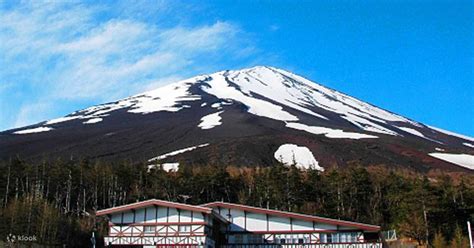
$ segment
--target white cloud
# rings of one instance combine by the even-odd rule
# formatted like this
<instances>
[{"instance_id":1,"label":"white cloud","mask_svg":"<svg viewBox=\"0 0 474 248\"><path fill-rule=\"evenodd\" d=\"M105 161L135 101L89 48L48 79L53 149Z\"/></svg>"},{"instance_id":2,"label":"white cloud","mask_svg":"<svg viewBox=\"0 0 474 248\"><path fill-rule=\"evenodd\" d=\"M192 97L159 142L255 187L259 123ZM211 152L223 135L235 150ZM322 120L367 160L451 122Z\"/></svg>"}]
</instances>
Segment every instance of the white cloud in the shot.
<instances>
[{"instance_id":1,"label":"white cloud","mask_svg":"<svg viewBox=\"0 0 474 248\"><path fill-rule=\"evenodd\" d=\"M1 81L13 82L18 90L29 88L41 89L17 106L8 105L19 112L15 122L8 126L19 126L49 118L54 111L44 111L44 115L31 113L34 106L49 106L87 99L97 103L111 100L137 93L141 90L159 86L163 82L169 82L173 79L181 79L201 72L214 70L219 61L251 55L254 49L246 39L246 34L236 25L223 21L195 26L173 25L164 25L134 17L130 11L117 11L113 14L107 12L109 8L99 5L87 6L80 3L49 3L30 2L7 9L0 9L0 64L5 65L0 68ZM164 7L164 2L153 7L148 15L159 13L159 9L164 9L170 15L170 6ZM8 90L0 91L0 98L9 91ZM110 18L103 18L104 13L110 14ZM122 12L127 15L121 16Z\"/></svg>"},{"instance_id":2,"label":"white cloud","mask_svg":"<svg viewBox=\"0 0 474 248\"><path fill-rule=\"evenodd\" d=\"M140 88L139 89L138 91L140 92L144 92L152 90L164 85L180 81L184 79L186 79L185 78L178 75L170 75L172 76L165 77L152 81Z\"/></svg>"},{"instance_id":3,"label":"white cloud","mask_svg":"<svg viewBox=\"0 0 474 248\"><path fill-rule=\"evenodd\" d=\"M52 105L45 102L40 102L42 103L35 103L29 104L22 106L21 107L15 120L14 126L17 127L25 126L31 124L35 121L47 114L52 110Z\"/></svg>"},{"instance_id":4,"label":"white cloud","mask_svg":"<svg viewBox=\"0 0 474 248\"><path fill-rule=\"evenodd\" d=\"M226 42L231 41L239 31L236 27L228 23L222 22L216 22L215 24L192 29L179 27L164 31L161 35L163 48L169 50L178 48L181 49L185 49L189 51L212 51L226 46Z\"/></svg>"}]
</instances>

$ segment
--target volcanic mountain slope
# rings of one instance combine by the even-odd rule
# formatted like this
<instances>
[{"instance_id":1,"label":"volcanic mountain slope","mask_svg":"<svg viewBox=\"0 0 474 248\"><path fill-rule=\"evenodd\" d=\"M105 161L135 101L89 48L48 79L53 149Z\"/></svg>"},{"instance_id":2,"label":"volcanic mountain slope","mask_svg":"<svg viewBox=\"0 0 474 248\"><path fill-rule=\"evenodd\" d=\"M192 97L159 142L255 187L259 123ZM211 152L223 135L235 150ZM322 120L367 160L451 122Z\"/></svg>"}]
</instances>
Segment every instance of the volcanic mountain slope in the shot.
<instances>
[{"instance_id":1,"label":"volcanic mountain slope","mask_svg":"<svg viewBox=\"0 0 474 248\"><path fill-rule=\"evenodd\" d=\"M16 156L26 159L36 160L61 158L66 159L89 159L147 161L151 164L162 165L164 169L176 169L181 162L197 166L208 163L215 163L242 166L269 166L278 162L291 163L296 162L297 166L306 168L311 167L321 170L333 166L342 166L355 162L366 165L384 165L412 169L425 172L435 169L448 171L469 172L474 169L474 139L427 126L393 113L389 112L313 82L295 74L276 68L259 66L252 68L234 71L225 71L195 77L114 102L95 106L72 113L64 117L43 122L22 128L0 132L0 159L7 159Z\"/></svg>"}]
</instances>

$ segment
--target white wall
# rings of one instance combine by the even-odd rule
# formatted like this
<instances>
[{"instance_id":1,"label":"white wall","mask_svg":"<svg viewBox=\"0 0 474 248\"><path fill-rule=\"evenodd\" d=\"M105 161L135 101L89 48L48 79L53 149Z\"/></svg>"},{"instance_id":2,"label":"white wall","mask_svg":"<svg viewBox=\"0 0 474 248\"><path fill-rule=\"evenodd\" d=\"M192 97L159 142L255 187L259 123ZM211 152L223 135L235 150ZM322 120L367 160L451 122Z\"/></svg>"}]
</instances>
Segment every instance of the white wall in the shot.
<instances>
[{"instance_id":1,"label":"white wall","mask_svg":"<svg viewBox=\"0 0 474 248\"><path fill-rule=\"evenodd\" d=\"M276 216L269 216L269 229L273 231L282 231L291 230L290 223L290 219Z\"/></svg>"},{"instance_id":2,"label":"white wall","mask_svg":"<svg viewBox=\"0 0 474 248\"><path fill-rule=\"evenodd\" d=\"M333 225L322 223L315 223L315 229L318 230L335 230L338 228L334 225Z\"/></svg>"},{"instance_id":3,"label":"white wall","mask_svg":"<svg viewBox=\"0 0 474 248\"><path fill-rule=\"evenodd\" d=\"M293 230L313 230L313 222L305 221L294 219L292 220Z\"/></svg>"},{"instance_id":4,"label":"white wall","mask_svg":"<svg viewBox=\"0 0 474 248\"><path fill-rule=\"evenodd\" d=\"M266 231L267 229L267 224L266 215L264 214L259 214L247 212L247 230L252 231Z\"/></svg>"}]
</instances>

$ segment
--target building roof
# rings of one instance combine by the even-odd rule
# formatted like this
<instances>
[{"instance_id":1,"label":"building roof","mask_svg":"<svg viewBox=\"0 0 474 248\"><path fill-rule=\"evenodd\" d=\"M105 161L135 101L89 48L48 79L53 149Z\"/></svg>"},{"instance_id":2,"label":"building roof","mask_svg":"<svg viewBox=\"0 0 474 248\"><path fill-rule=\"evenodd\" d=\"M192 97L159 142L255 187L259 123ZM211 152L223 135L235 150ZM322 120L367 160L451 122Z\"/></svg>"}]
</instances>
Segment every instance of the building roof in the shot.
<instances>
[{"instance_id":1,"label":"building roof","mask_svg":"<svg viewBox=\"0 0 474 248\"><path fill-rule=\"evenodd\" d=\"M105 209L97 211L96 216L106 215L116 213L154 206L170 207L183 210L199 212L215 215L219 219L224 222L228 222L225 218L218 214L213 212L213 208L219 208L217 207L236 209L249 212L265 214L296 219L307 221L329 224L333 225L357 228L367 231L380 231L380 226L366 224L348 221L332 219L323 217L283 211L261 208L238 204L222 202L217 202L207 203L199 206L153 199L144 201Z\"/></svg>"},{"instance_id":2,"label":"building roof","mask_svg":"<svg viewBox=\"0 0 474 248\"><path fill-rule=\"evenodd\" d=\"M144 201L115 207L100 210L96 212L96 216L106 215L119 212L128 211L134 209L143 208L151 206L159 206L175 208L185 210L205 213L208 214L212 214L212 208L202 206L198 206L185 204L166 201L154 199Z\"/></svg>"},{"instance_id":3,"label":"building roof","mask_svg":"<svg viewBox=\"0 0 474 248\"><path fill-rule=\"evenodd\" d=\"M238 209L244 211L256 213L265 214L302 220L322 223L349 227L358 228L362 230L369 231L380 231L380 226L373 225L354 222L349 221L339 220L322 217L290 212L261 208L244 205L231 203L221 202L213 202L200 205L203 207L208 207L213 208L220 207L225 208Z\"/></svg>"}]
</instances>

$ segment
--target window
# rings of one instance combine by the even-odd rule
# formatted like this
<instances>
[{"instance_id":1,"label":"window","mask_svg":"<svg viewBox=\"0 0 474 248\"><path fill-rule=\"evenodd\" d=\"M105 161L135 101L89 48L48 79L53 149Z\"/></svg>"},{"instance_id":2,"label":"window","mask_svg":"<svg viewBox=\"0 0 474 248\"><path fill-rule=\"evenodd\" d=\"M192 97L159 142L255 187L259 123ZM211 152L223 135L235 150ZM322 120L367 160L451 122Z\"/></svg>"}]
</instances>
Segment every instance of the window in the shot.
<instances>
[{"instance_id":1,"label":"window","mask_svg":"<svg viewBox=\"0 0 474 248\"><path fill-rule=\"evenodd\" d=\"M299 240L298 238L298 242L299 244L303 244L304 243L304 239L300 238Z\"/></svg>"},{"instance_id":2,"label":"window","mask_svg":"<svg viewBox=\"0 0 474 248\"><path fill-rule=\"evenodd\" d=\"M348 233L340 233L339 235L340 239L339 241L343 243L348 242L347 238L346 237L350 234Z\"/></svg>"},{"instance_id":3,"label":"window","mask_svg":"<svg viewBox=\"0 0 474 248\"><path fill-rule=\"evenodd\" d=\"M154 233L156 229L156 226L144 226L144 232L147 233Z\"/></svg>"},{"instance_id":4,"label":"window","mask_svg":"<svg viewBox=\"0 0 474 248\"><path fill-rule=\"evenodd\" d=\"M259 235L255 235L249 234L251 235L247 235L247 239L249 244L258 244L262 243L262 237Z\"/></svg>"},{"instance_id":5,"label":"window","mask_svg":"<svg viewBox=\"0 0 474 248\"><path fill-rule=\"evenodd\" d=\"M182 225L178 227L179 232L186 233L191 231L191 226L187 225Z\"/></svg>"},{"instance_id":6,"label":"window","mask_svg":"<svg viewBox=\"0 0 474 248\"><path fill-rule=\"evenodd\" d=\"M227 215L226 213L227 220L230 222L232 222L232 216L229 212Z\"/></svg>"},{"instance_id":7,"label":"window","mask_svg":"<svg viewBox=\"0 0 474 248\"><path fill-rule=\"evenodd\" d=\"M351 238L352 242L358 242L358 233L351 233Z\"/></svg>"},{"instance_id":8,"label":"window","mask_svg":"<svg viewBox=\"0 0 474 248\"><path fill-rule=\"evenodd\" d=\"M335 243L339 243L340 241L340 237L339 233L333 233L331 234L332 238L331 236L332 241L330 242Z\"/></svg>"},{"instance_id":9,"label":"window","mask_svg":"<svg viewBox=\"0 0 474 248\"><path fill-rule=\"evenodd\" d=\"M242 244L244 243L243 236L244 235L236 234L238 235L234 235L234 243L238 244Z\"/></svg>"},{"instance_id":10,"label":"window","mask_svg":"<svg viewBox=\"0 0 474 248\"><path fill-rule=\"evenodd\" d=\"M327 236L327 240L326 238L327 243L332 243L333 242L332 237L331 233L330 235L329 233Z\"/></svg>"},{"instance_id":11,"label":"window","mask_svg":"<svg viewBox=\"0 0 474 248\"><path fill-rule=\"evenodd\" d=\"M321 233L319 237L320 237L320 242L323 243L327 243L327 235L325 233Z\"/></svg>"},{"instance_id":12,"label":"window","mask_svg":"<svg viewBox=\"0 0 474 248\"><path fill-rule=\"evenodd\" d=\"M359 242L358 237L359 233L355 232L346 232L342 233L320 233L319 235L319 239L321 243L350 243ZM306 238L305 241L306 243Z\"/></svg>"}]
</instances>

